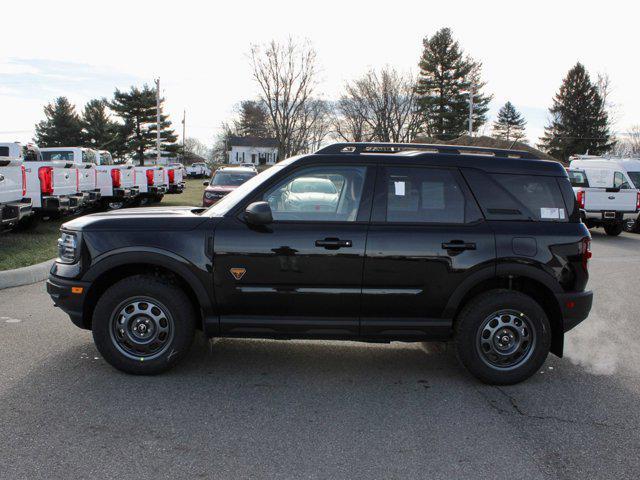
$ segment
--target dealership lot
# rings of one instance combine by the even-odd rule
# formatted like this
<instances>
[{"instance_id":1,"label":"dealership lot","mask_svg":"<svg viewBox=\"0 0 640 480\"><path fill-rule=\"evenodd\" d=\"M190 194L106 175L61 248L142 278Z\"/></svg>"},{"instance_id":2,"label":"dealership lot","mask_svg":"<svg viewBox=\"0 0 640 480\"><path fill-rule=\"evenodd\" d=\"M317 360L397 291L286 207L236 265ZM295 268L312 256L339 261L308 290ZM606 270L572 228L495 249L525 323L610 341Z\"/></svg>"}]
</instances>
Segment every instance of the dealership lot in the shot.
<instances>
[{"instance_id":1,"label":"dealership lot","mask_svg":"<svg viewBox=\"0 0 640 480\"><path fill-rule=\"evenodd\" d=\"M296 341L288 342L241 340L197 341L187 361L163 376L135 377L116 372L99 357L89 333L75 328L62 312L53 308L42 284L0 291L0 469L4 478L58 478L81 477L239 478L258 477L299 478L638 478L640 440L640 367L637 278L640 267L640 235L626 234L612 238L595 230L590 285L596 295L591 318L568 334L565 360L550 356L539 375L514 387L491 387L480 384L459 366L451 350L400 343L381 345Z\"/></svg>"}]
</instances>

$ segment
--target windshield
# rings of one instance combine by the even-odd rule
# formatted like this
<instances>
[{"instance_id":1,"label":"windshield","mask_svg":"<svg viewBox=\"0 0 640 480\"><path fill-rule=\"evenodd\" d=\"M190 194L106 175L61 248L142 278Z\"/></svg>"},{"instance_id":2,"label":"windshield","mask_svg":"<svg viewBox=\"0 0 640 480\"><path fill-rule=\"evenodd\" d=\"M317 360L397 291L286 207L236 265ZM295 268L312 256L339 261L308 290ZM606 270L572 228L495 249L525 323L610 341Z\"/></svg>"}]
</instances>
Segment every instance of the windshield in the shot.
<instances>
[{"instance_id":1,"label":"windshield","mask_svg":"<svg viewBox=\"0 0 640 480\"><path fill-rule=\"evenodd\" d=\"M229 172L231 171L224 172L220 171L213 175L211 186L240 186L252 177L256 176L256 172Z\"/></svg>"},{"instance_id":2,"label":"windshield","mask_svg":"<svg viewBox=\"0 0 640 480\"><path fill-rule=\"evenodd\" d=\"M630 178L633 184L634 189L635 188L640 189L640 171L627 171L627 174Z\"/></svg>"},{"instance_id":3,"label":"windshield","mask_svg":"<svg viewBox=\"0 0 640 480\"><path fill-rule=\"evenodd\" d=\"M573 170L569 170L568 173L569 177L572 187L589 187L589 184L585 172L581 171Z\"/></svg>"},{"instance_id":4,"label":"windshield","mask_svg":"<svg viewBox=\"0 0 640 480\"><path fill-rule=\"evenodd\" d=\"M333 183L329 180L314 178L303 177L293 181L289 190L293 193L313 193L336 194L337 191Z\"/></svg>"},{"instance_id":5,"label":"windshield","mask_svg":"<svg viewBox=\"0 0 640 480\"><path fill-rule=\"evenodd\" d=\"M223 216L234 207L246 196L263 183L267 181L281 170L286 164L282 162L281 164L271 167L259 174L255 175L236 189L232 191L208 209L204 214L211 216Z\"/></svg>"}]
</instances>

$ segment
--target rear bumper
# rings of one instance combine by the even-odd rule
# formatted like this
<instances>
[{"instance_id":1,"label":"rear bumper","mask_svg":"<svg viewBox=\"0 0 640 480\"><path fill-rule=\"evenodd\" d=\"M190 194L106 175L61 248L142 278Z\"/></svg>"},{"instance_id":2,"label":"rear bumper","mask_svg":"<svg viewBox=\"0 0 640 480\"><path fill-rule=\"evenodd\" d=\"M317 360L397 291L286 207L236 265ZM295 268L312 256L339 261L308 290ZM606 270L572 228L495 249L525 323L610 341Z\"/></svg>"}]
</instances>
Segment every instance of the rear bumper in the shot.
<instances>
[{"instance_id":1,"label":"rear bumper","mask_svg":"<svg viewBox=\"0 0 640 480\"><path fill-rule=\"evenodd\" d=\"M151 195L162 195L166 193L167 191L167 187L163 185L164 186L148 186L148 191L147 193Z\"/></svg>"},{"instance_id":2,"label":"rear bumper","mask_svg":"<svg viewBox=\"0 0 640 480\"><path fill-rule=\"evenodd\" d=\"M71 195L69 198L69 204L71 209L79 208L90 202L90 196L89 192L82 192L82 193Z\"/></svg>"},{"instance_id":3,"label":"rear bumper","mask_svg":"<svg viewBox=\"0 0 640 480\"><path fill-rule=\"evenodd\" d=\"M89 194L89 201L93 203L99 201L101 198L101 193L99 189L95 189L97 190L90 191Z\"/></svg>"},{"instance_id":4,"label":"rear bumper","mask_svg":"<svg viewBox=\"0 0 640 480\"><path fill-rule=\"evenodd\" d=\"M88 282L81 282L74 280L69 280L50 274L46 284L47 292L53 300L55 306L64 311L70 318L73 323L80 328L87 329L88 327L84 320L83 312L87 292L90 285ZM72 287L78 287L82 288L82 293L72 293Z\"/></svg>"},{"instance_id":5,"label":"rear bumper","mask_svg":"<svg viewBox=\"0 0 640 480\"><path fill-rule=\"evenodd\" d=\"M183 192L185 187L185 182L182 182L178 183L169 185L168 192L166 193L173 194L178 194Z\"/></svg>"},{"instance_id":6,"label":"rear bumper","mask_svg":"<svg viewBox=\"0 0 640 480\"><path fill-rule=\"evenodd\" d=\"M131 197L132 197L132 190L129 188L114 188L113 191L113 198L118 199L127 199Z\"/></svg>"},{"instance_id":7,"label":"rear bumper","mask_svg":"<svg viewBox=\"0 0 640 480\"><path fill-rule=\"evenodd\" d=\"M563 325L563 331L566 332L572 329L587 318L591 309L593 300L593 292L589 291L579 292L559 294L555 295L562 313Z\"/></svg>"},{"instance_id":8,"label":"rear bumper","mask_svg":"<svg viewBox=\"0 0 640 480\"><path fill-rule=\"evenodd\" d=\"M71 202L69 197L63 196L46 196L41 199L42 200L41 204L42 204L41 210L45 212L51 212L66 211L71 208Z\"/></svg>"},{"instance_id":9,"label":"rear bumper","mask_svg":"<svg viewBox=\"0 0 640 480\"><path fill-rule=\"evenodd\" d=\"M0 206L0 225L11 225L32 214L32 203L30 199L23 199L22 201L5 204Z\"/></svg>"},{"instance_id":10,"label":"rear bumper","mask_svg":"<svg viewBox=\"0 0 640 480\"><path fill-rule=\"evenodd\" d=\"M582 210L581 213L583 220L588 219L588 220L600 223L613 223L620 222L632 219L636 219L638 216L638 211L622 212L620 211L612 212L616 214L611 217L607 217L606 214L611 212L599 211L586 211Z\"/></svg>"}]
</instances>

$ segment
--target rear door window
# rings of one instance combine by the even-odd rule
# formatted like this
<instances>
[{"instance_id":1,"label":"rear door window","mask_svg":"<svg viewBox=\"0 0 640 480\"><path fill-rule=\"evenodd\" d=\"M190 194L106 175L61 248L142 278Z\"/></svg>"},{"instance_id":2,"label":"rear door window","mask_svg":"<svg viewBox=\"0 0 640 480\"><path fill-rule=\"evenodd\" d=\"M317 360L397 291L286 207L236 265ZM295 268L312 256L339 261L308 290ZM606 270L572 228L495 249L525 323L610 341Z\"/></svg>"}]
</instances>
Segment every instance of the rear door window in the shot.
<instances>
[{"instance_id":1,"label":"rear door window","mask_svg":"<svg viewBox=\"0 0 640 480\"><path fill-rule=\"evenodd\" d=\"M0 146L0 156L8 157L9 155L9 147L5 146Z\"/></svg>"},{"instance_id":2,"label":"rear door window","mask_svg":"<svg viewBox=\"0 0 640 480\"><path fill-rule=\"evenodd\" d=\"M446 169L415 167L385 167L384 176L386 192L386 212L385 221L392 223L453 223L460 224L465 223L467 204L464 192L453 170Z\"/></svg>"}]
</instances>

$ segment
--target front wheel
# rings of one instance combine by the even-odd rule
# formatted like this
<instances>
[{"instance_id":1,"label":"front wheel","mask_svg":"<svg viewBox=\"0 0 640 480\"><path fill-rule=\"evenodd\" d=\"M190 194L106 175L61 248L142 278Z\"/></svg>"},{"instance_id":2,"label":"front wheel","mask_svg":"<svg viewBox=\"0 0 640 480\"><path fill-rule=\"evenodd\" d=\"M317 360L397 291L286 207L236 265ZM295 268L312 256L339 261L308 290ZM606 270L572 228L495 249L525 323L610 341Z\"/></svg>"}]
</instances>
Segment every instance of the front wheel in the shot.
<instances>
[{"instance_id":1,"label":"front wheel","mask_svg":"<svg viewBox=\"0 0 640 480\"><path fill-rule=\"evenodd\" d=\"M622 223L619 223L615 224L608 224L604 226L605 233L609 236L617 236L621 234L623 230L623 225Z\"/></svg>"},{"instance_id":2,"label":"front wheel","mask_svg":"<svg viewBox=\"0 0 640 480\"><path fill-rule=\"evenodd\" d=\"M548 354L551 341L551 329L545 312L532 298L520 292L507 290L493 290L479 295L466 304L456 319L455 338L456 349L459 360L472 374L485 383L502 385L515 384L532 376L543 364Z\"/></svg>"},{"instance_id":3,"label":"front wheel","mask_svg":"<svg viewBox=\"0 0 640 480\"><path fill-rule=\"evenodd\" d=\"M170 369L184 357L190 348L194 336L196 316L192 305L185 293L169 280L149 275L138 275L123 279L107 289L97 302L94 313L92 327L94 341L98 349L107 362L118 369L130 374L157 374Z\"/></svg>"}]
</instances>

